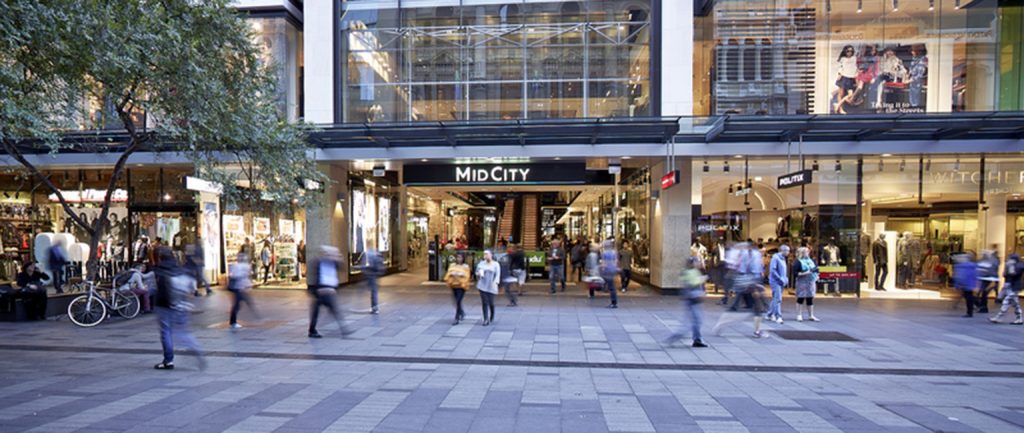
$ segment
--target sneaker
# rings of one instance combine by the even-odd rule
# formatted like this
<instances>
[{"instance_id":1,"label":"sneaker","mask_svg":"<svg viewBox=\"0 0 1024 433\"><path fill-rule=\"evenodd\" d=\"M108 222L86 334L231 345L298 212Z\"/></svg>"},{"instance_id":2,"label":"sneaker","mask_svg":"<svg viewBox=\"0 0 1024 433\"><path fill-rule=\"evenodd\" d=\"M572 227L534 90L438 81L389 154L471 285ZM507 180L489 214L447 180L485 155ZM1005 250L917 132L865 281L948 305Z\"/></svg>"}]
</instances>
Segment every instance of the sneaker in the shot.
<instances>
[{"instance_id":1,"label":"sneaker","mask_svg":"<svg viewBox=\"0 0 1024 433\"><path fill-rule=\"evenodd\" d=\"M995 317L990 317L988 320L992 323L996 324L1000 323L1000 322L999 318Z\"/></svg>"},{"instance_id":2,"label":"sneaker","mask_svg":"<svg viewBox=\"0 0 1024 433\"><path fill-rule=\"evenodd\" d=\"M809 319L811 321L816 322L820 322L820 319L819 319L814 316L810 316Z\"/></svg>"},{"instance_id":3,"label":"sneaker","mask_svg":"<svg viewBox=\"0 0 1024 433\"><path fill-rule=\"evenodd\" d=\"M777 317L775 321L776 323L780 325L784 324L784 320L780 317Z\"/></svg>"},{"instance_id":4,"label":"sneaker","mask_svg":"<svg viewBox=\"0 0 1024 433\"><path fill-rule=\"evenodd\" d=\"M153 369L162 370L173 370L174 368L174 364L172 363L161 362L161 363L155 365Z\"/></svg>"},{"instance_id":5,"label":"sneaker","mask_svg":"<svg viewBox=\"0 0 1024 433\"><path fill-rule=\"evenodd\" d=\"M700 340L694 340L693 344L692 342L692 347L697 348L704 348L709 347L709 346Z\"/></svg>"},{"instance_id":6,"label":"sneaker","mask_svg":"<svg viewBox=\"0 0 1024 433\"><path fill-rule=\"evenodd\" d=\"M618 308L617 304L611 304L606 308L612 309L616 309Z\"/></svg>"},{"instance_id":7,"label":"sneaker","mask_svg":"<svg viewBox=\"0 0 1024 433\"><path fill-rule=\"evenodd\" d=\"M489 326L491 322L488 320L484 320L482 324L482 326Z\"/></svg>"},{"instance_id":8,"label":"sneaker","mask_svg":"<svg viewBox=\"0 0 1024 433\"><path fill-rule=\"evenodd\" d=\"M1020 319L1018 319L1011 323L1013 325L1024 325L1024 320Z\"/></svg>"},{"instance_id":9,"label":"sneaker","mask_svg":"<svg viewBox=\"0 0 1024 433\"><path fill-rule=\"evenodd\" d=\"M754 338L763 338L764 335L762 330L761 332L760 330L754 332L753 335Z\"/></svg>"},{"instance_id":10,"label":"sneaker","mask_svg":"<svg viewBox=\"0 0 1024 433\"><path fill-rule=\"evenodd\" d=\"M379 307L376 307L371 310L370 314L374 315L378 315L380 314L380 310Z\"/></svg>"},{"instance_id":11,"label":"sneaker","mask_svg":"<svg viewBox=\"0 0 1024 433\"><path fill-rule=\"evenodd\" d=\"M243 328L243 326L237 323L233 323L235 324L231 324L230 327L232 329L239 329Z\"/></svg>"},{"instance_id":12,"label":"sneaker","mask_svg":"<svg viewBox=\"0 0 1024 433\"><path fill-rule=\"evenodd\" d=\"M323 338L322 334L321 334L317 332L310 332L308 335L309 338L315 338L320 339L318 338Z\"/></svg>"},{"instance_id":13,"label":"sneaker","mask_svg":"<svg viewBox=\"0 0 1024 433\"><path fill-rule=\"evenodd\" d=\"M803 316L802 315L798 315L797 317L797 321L800 322L804 321L803 320Z\"/></svg>"}]
</instances>

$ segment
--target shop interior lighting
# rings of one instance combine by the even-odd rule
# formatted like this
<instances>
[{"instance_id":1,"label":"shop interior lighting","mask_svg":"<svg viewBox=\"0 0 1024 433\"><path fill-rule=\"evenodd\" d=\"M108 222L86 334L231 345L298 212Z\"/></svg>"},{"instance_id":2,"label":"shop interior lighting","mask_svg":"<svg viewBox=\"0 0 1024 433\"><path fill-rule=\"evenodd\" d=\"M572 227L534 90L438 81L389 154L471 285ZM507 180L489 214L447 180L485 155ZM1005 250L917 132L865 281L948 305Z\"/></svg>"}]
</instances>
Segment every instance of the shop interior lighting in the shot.
<instances>
[{"instance_id":1,"label":"shop interior lighting","mask_svg":"<svg viewBox=\"0 0 1024 433\"><path fill-rule=\"evenodd\" d=\"M929 5L928 9L929 11L933 11L934 9L934 0L929 0Z\"/></svg>"},{"instance_id":2,"label":"shop interior lighting","mask_svg":"<svg viewBox=\"0 0 1024 433\"><path fill-rule=\"evenodd\" d=\"M835 171L836 173L840 173L842 170L842 165L840 161L840 160L837 159L835 163Z\"/></svg>"},{"instance_id":3,"label":"shop interior lighting","mask_svg":"<svg viewBox=\"0 0 1024 433\"><path fill-rule=\"evenodd\" d=\"M859 14L862 13L862 5L863 0L858 0L857 7L857 11L855 11Z\"/></svg>"},{"instance_id":4,"label":"shop interior lighting","mask_svg":"<svg viewBox=\"0 0 1024 433\"><path fill-rule=\"evenodd\" d=\"M729 164L727 160L724 161L723 172L730 172L730 168Z\"/></svg>"},{"instance_id":5,"label":"shop interior lighting","mask_svg":"<svg viewBox=\"0 0 1024 433\"><path fill-rule=\"evenodd\" d=\"M899 169L901 172L905 171L906 165L906 160L904 159L900 161L899 168Z\"/></svg>"},{"instance_id":6,"label":"shop interior lighting","mask_svg":"<svg viewBox=\"0 0 1024 433\"><path fill-rule=\"evenodd\" d=\"M163 195L164 201L170 201L171 199L171 195L166 193L165 192L164 197Z\"/></svg>"},{"instance_id":7,"label":"shop interior lighting","mask_svg":"<svg viewBox=\"0 0 1024 433\"><path fill-rule=\"evenodd\" d=\"M703 172L709 172L709 165L707 160L705 158L703 166Z\"/></svg>"},{"instance_id":8,"label":"shop interior lighting","mask_svg":"<svg viewBox=\"0 0 1024 433\"><path fill-rule=\"evenodd\" d=\"M961 1L959 0L955 0L955 10L959 10L961 7Z\"/></svg>"},{"instance_id":9,"label":"shop interior lighting","mask_svg":"<svg viewBox=\"0 0 1024 433\"><path fill-rule=\"evenodd\" d=\"M817 171L819 170L819 166L818 161L816 158L813 162L811 167L813 171Z\"/></svg>"},{"instance_id":10,"label":"shop interior lighting","mask_svg":"<svg viewBox=\"0 0 1024 433\"><path fill-rule=\"evenodd\" d=\"M892 0L892 10L893 12L897 12L899 9L899 7L898 0Z\"/></svg>"}]
</instances>

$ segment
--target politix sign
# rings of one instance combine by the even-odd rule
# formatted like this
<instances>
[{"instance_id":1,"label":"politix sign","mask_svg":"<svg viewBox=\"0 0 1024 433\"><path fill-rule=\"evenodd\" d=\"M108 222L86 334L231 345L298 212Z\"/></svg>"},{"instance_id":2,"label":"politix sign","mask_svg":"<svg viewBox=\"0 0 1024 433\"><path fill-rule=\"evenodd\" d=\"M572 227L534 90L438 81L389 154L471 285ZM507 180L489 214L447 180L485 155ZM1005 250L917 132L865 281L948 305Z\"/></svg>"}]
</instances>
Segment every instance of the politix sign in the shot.
<instances>
[{"instance_id":1,"label":"politix sign","mask_svg":"<svg viewBox=\"0 0 1024 433\"><path fill-rule=\"evenodd\" d=\"M517 185L540 184L578 184L587 182L585 163L556 163L504 164L496 163L494 164L429 164L407 165L403 167L403 183L409 185Z\"/></svg>"},{"instance_id":2,"label":"politix sign","mask_svg":"<svg viewBox=\"0 0 1024 433\"><path fill-rule=\"evenodd\" d=\"M803 170L801 171L788 174L778 177L777 188L781 189L809 184L812 182L812 170Z\"/></svg>"}]
</instances>

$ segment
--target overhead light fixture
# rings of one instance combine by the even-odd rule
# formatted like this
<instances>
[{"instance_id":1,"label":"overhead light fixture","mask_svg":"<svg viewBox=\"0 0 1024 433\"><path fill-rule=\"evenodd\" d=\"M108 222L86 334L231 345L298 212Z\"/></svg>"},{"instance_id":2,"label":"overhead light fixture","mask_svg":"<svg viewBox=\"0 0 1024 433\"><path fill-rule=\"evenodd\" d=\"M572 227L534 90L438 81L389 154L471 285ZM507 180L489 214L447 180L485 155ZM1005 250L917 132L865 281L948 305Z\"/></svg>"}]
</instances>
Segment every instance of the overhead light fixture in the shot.
<instances>
[{"instance_id":1,"label":"overhead light fixture","mask_svg":"<svg viewBox=\"0 0 1024 433\"><path fill-rule=\"evenodd\" d=\"M929 5L928 9L929 11L933 11L934 9L934 0L929 0Z\"/></svg>"},{"instance_id":2,"label":"overhead light fixture","mask_svg":"<svg viewBox=\"0 0 1024 433\"><path fill-rule=\"evenodd\" d=\"M738 155L734 155L735 160L736 159L740 159L744 158L744 155L736 154Z\"/></svg>"},{"instance_id":3,"label":"overhead light fixture","mask_svg":"<svg viewBox=\"0 0 1024 433\"><path fill-rule=\"evenodd\" d=\"M165 193L163 197L164 201L170 201L172 197L170 196L172 195L168 194Z\"/></svg>"},{"instance_id":4,"label":"overhead light fixture","mask_svg":"<svg viewBox=\"0 0 1024 433\"><path fill-rule=\"evenodd\" d=\"M862 13L862 4L863 0L858 0L857 7L857 11L855 11L859 14Z\"/></svg>"},{"instance_id":5,"label":"overhead light fixture","mask_svg":"<svg viewBox=\"0 0 1024 433\"><path fill-rule=\"evenodd\" d=\"M904 159L900 161L899 168L899 169L901 172L905 171L906 165L906 160Z\"/></svg>"},{"instance_id":6,"label":"overhead light fixture","mask_svg":"<svg viewBox=\"0 0 1024 433\"><path fill-rule=\"evenodd\" d=\"M818 171L819 169L819 165L817 160L815 159L812 164L811 169L814 171Z\"/></svg>"},{"instance_id":7,"label":"overhead light fixture","mask_svg":"<svg viewBox=\"0 0 1024 433\"><path fill-rule=\"evenodd\" d=\"M730 168L729 164L727 160L724 161L723 172L730 172Z\"/></svg>"},{"instance_id":8,"label":"overhead light fixture","mask_svg":"<svg viewBox=\"0 0 1024 433\"><path fill-rule=\"evenodd\" d=\"M880 155L883 157L890 157L893 155L890 153L884 153Z\"/></svg>"},{"instance_id":9,"label":"overhead light fixture","mask_svg":"<svg viewBox=\"0 0 1024 433\"><path fill-rule=\"evenodd\" d=\"M374 165L372 173L374 177L384 177L386 174L386 170L385 166L381 165Z\"/></svg>"},{"instance_id":10,"label":"overhead light fixture","mask_svg":"<svg viewBox=\"0 0 1024 433\"><path fill-rule=\"evenodd\" d=\"M426 158L422 158L421 161L422 162L427 162L430 160Z\"/></svg>"},{"instance_id":11,"label":"overhead light fixture","mask_svg":"<svg viewBox=\"0 0 1024 433\"><path fill-rule=\"evenodd\" d=\"M835 168L834 168L836 173L840 173L842 170L842 165L840 161L840 160L837 159L835 163Z\"/></svg>"},{"instance_id":12,"label":"overhead light fixture","mask_svg":"<svg viewBox=\"0 0 1024 433\"><path fill-rule=\"evenodd\" d=\"M893 12L897 12L899 9L899 5L898 0L892 0L892 8Z\"/></svg>"},{"instance_id":13,"label":"overhead light fixture","mask_svg":"<svg viewBox=\"0 0 1024 433\"><path fill-rule=\"evenodd\" d=\"M959 157L957 157L954 167L954 171L960 171L961 166Z\"/></svg>"},{"instance_id":14,"label":"overhead light fixture","mask_svg":"<svg viewBox=\"0 0 1024 433\"><path fill-rule=\"evenodd\" d=\"M703 172L709 172L709 165L707 159L705 159L703 165Z\"/></svg>"},{"instance_id":15,"label":"overhead light fixture","mask_svg":"<svg viewBox=\"0 0 1024 433\"><path fill-rule=\"evenodd\" d=\"M623 156L619 159L624 160L628 160L632 158L631 156Z\"/></svg>"},{"instance_id":16,"label":"overhead light fixture","mask_svg":"<svg viewBox=\"0 0 1024 433\"><path fill-rule=\"evenodd\" d=\"M955 10L959 10L961 7L961 1L959 0L955 0Z\"/></svg>"}]
</instances>

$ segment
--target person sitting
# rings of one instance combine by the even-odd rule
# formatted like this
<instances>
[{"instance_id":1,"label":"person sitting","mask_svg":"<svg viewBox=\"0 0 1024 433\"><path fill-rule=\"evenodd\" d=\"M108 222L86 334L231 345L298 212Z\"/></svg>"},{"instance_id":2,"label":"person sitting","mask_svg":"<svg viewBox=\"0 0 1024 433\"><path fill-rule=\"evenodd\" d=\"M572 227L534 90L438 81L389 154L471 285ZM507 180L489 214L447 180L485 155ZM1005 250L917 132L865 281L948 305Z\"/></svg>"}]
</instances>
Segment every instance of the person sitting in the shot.
<instances>
[{"instance_id":1,"label":"person sitting","mask_svg":"<svg viewBox=\"0 0 1024 433\"><path fill-rule=\"evenodd\" d=\"M119 289L125 290L129 290L139 298L142 312L147 313L152 311L150 300L151 293L145 281L145 272L146 264L140 263L134 267L115 277L115 283ZM150 271L150 277L155 287L155 275Z\"/></svg>"},{"instance_id":2,"label":"person sitting","mask_svg":"<svg viewBox=\"0 0 1024 433\"><path fill-rule=\"evenodd\" d=\"M16 277L16 283L20 290L15 295L15 299L21 299L25 306L27 316L29 320L43 320L46 318L47 296L43 281L49 280L49 276L38 270L36 264L30 261L25 263L22 270Z\"/></svg>"}]
</instances>

